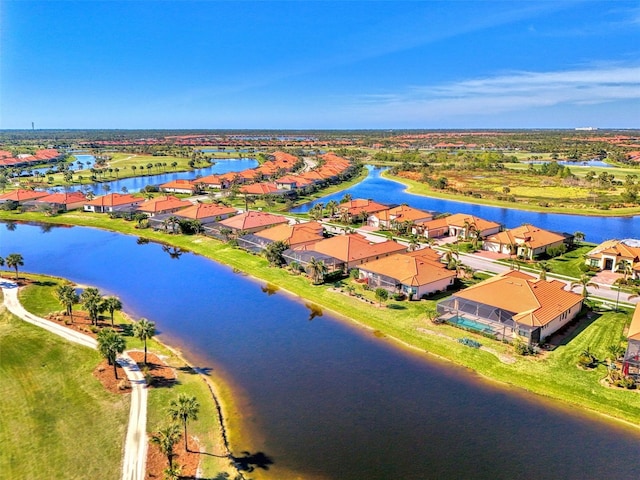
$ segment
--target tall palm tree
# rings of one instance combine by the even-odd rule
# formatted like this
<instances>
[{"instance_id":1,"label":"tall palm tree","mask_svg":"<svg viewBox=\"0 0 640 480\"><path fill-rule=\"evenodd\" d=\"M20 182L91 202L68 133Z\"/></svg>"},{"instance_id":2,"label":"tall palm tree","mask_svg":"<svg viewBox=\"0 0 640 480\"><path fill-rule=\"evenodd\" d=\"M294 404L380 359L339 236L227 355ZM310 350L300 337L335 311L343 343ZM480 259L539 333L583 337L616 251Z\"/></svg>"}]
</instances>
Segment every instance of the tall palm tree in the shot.
<instances>
[{"instance_id":1,"label":"tall palm tree","mask_svg":"<svg viewBox=\"0 0 640 480\"><path fill-rule=\"evenodd\" d=\"M312 256L307 267L308 274L312 277L313 283L317 285L323 283L325 276L328 270L323 260L318 260Z\"/></svg>"},{"instance_id":2,"label":"tall palm tree","mask_svg":"<svg viewBox=\"0 0 640 480\"><path fill-rule=\"evenodd\" d=\"M591 278L589 275L583 274L580 279L570 284L571 290L577 286L582 286L582 296L586 299L588 296L588 287L592 287L597 289L600 287L596 283L590 282Z\"/></svg>"},{"instance_id":3,"label":"tall palm tree","mask_svg":"<svg viewBox=\"0 0 640 480\"><path fill-rule=\"evenodd\" d=\"M109 365L113 365L115 378L118 379L116 357L126 349L126 340L112 328L105 328L99 332L97 336L98 348L103 357L107 359Z\"/></svg>"},{"instance_id":4,"label":"tall palm tree","mask_svg":"<svg viewBox=\"0 0 640 480\"><path fill-rule=\"evenodd\" d=\"M331 201L327 202L326 209L328 210L329 216L331 216L332 217L335 213L337 209L339 204L334 200L329 200Z\"/></svg>"},{"instance_id":5,"label":"tall palm tree","mask_svg":"<svg viewBox=\"0 0 640 480\"><path fill-rule=\"evenodd\" d=\"M80 298L83 305L89 314L90 319L93 325L97 325L101 309L102 297L100 294L98 289L93 287L88 287L81 293Z\"/></svg>"},{"instance_id":6,"label":"tall palm tree","mask_svg":"<svg viewBox=\"0 0 640 480\"><path fill-rule=\"evenodd\" d=\"M114 312L122 310L123 305L119 298L114 296L110 296L103 300L102 305L103 309L109 312L111 320L112 328L114 325Z\"/></svg>"},{"instance_id":7,"label":"tall palm tree","mask_svg":"<svg viewBox=\"0 0 640 480\"><path fill-rule=\"evenodd\" d=\"M151 436L150 441L158 446L163 454L168 458L169 469L173 469L174 448L179 439L181 434L179 425L175 424L171 424L158 430L159 431Z\"/></svg>"},{"instance_id":8,"label":"tall palm tree","mask_svg":"<svg viewBox=\"0 0 640 480\"><path fill-rule=\"evenodd\" d=\"M134 336L144 342L144 360L145 366L147 363L147 340L152 338L156 333L155 327L155 323L150 321L145 318L140 318L138 322L133 325L133 330Z\"/></svg>"},{"instance_id":9,"label":"tall palm tree","mask_svg":"<svg viewBox=\"0 0 640 480\"><path fill-rule=\"evenodd\" d=\"M16 276L16 281L18 278L18 267L24 266L24 260L22 255L18 253L13 253L6 256L5 262L8 268L14 268Z\"/></svg>"},{"instance_id":10,"label":"tall palm tree","mask_svg":"<svg viewBox=\"0 0 640 480\"><path fill-rule=\"evenodd\" d=\"M626 284L626 280L629 275L633 274L633 267L631 263L627 261L621 261L618 265L617 271L623 273L623 278L616 281L617 285L616 310L618 310L619 302L620 292L622 288L622 284Z\"/></svg>"},{"instance_id":11,"label":"tall palm tree","mask_svg":"<svg viewBox=\"0 0 640 480\"><path fill-rule=\"evenodd\" d=\"M187 424L188 420L197 420L200 406L195 396L190 396L184 393L180 393L177 399L171 401L169 408L169 415L173 420L182 422L184 429L185 450L189 452L188 447Z\"/></svg>"},{"instance_id":12,"label":"tall palm tree","mask_svg":"<svg viewBox=\"0 0 640 480\"><path fill-rule=\"evenodd\" d=\"M74 288L70 285L61 285L56 289L55 293L60 303L65 309L66 315L70 316L71 322L73 322L73 305L79 302L79 297Z\"/></svg>"}]
</instances>

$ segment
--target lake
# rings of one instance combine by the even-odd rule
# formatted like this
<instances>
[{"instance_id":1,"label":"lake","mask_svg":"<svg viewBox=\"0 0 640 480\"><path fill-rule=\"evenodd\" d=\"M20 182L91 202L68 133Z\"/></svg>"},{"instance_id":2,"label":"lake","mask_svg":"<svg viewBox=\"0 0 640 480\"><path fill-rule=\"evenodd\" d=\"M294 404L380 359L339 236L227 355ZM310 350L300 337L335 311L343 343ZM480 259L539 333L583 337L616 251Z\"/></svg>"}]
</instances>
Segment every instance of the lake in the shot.
<instances>
[{"instance_id":1,"label":"lake","mask_svg":"<svg viewBox=\"0 0 640 480\"><path fill-rule=\"evenodd\" d=\"M19 251L25 258L24 270L60 276L118 295L134 318L144 316L156 322L162 339L184 351L186 357L200 367L210 368L226 377L243 410L242 431L233 435L232 451L264 452L274 463L268 472L250 472L249 478L350 480L425 479L636 479L640 468L640 434L576 413L575 409L554 407L540 397L497 387L466 370L422 355L404 352L367 331L325 313L319 317L299 299L267 289L264 285L195 254L185 253L173 259L156 243L138 245L134 237L89 228L0 224L0 256Z\"/></svg>"},{"instance_id":2,"label":"lake","mask_svg":"<svg viewBox=\"0 0 640 480\"><path fill-rule=\"evenodd\" d=\"M601 217L533 212L506 208L496 207L428 197L407 193L403 184L381 177L382 168L367 166L369 174L365 180L343 191L322 198L294 209L292 212L306 212L316 203L326 203L331 200L339 201L348 192L354 199L359 198L371 199L386 204L407 204L415 208L443 213L463 213L473 215L500 223L509 228L514 228L527 222L541 228L554 231L572 233L580 231L586 234L586 240L595 243L614 238L620 239L640 237L640 216L626 217Z\"/></svg>"}]
</instances>

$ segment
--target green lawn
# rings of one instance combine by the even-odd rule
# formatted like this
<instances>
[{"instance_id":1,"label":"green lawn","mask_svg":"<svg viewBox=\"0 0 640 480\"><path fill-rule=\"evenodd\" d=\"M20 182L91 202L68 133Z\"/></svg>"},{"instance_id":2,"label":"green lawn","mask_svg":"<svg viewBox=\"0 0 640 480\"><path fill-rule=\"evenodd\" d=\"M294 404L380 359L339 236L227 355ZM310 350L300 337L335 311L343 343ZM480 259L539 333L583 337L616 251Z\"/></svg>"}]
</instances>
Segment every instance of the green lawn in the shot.
<instances>
[{"instance_id":1,"label":"green lawn","mask_svg":"<svg viewBox=\"0 0 640 480\"><path fill-rule=\"evenodd\" d=\"M168 423L167 410L171 400L177 397L179 393L186 393L197 398L201 406L198 420L189 423L189 433L198 437L207 452L218 454L224 453L220 443L220 428L217 415L210 391L202 376L196 374L180 357L154 339L148 342L148 351L161 355L169 365L175 367L178 374L178 382L170 388L149 388L149 403L147 431L151 433ZM34 281L30 286L20 291L20 301L29 312L42 316L62 309L55 297L55 288L67 280L52 277L28 274L24 276ZM228 427L235 425L238 413L234 409L233 398L228 388L216 374L212 372L210 380L216 385L216 391L224 408L225 413L235 419L230 419ZM205 475L214 476L225 472L232 473L228 460L212 456L203 456L201 467ZM127 349L143 350L144 344L133 336L126 336ZM117 326L130 325L131 321L126 315L115 312L115 322ZM80 310L82 306L76 305L73 310ZM95 364L99 363L101 358L97 357ZM104 319L109 320L105 314ZM66 420L61 418L61 423ZM63 478L74 478L68 476Z\"/></svg>"},{"instance_id":2,"label":"green lawn","mask_svg":"<svg viewBox=\"0 0 640 480\"><path fill-rule=\"evenodd\" d=\"M584 255L596 246L592 244L587 245L583 245L575 249L570 251L559 257L553 258L547 262L554 273L571 277L578 278L584 273L580 268L585 264L585 260Z\"/></svg>"},{"instance_id":3,"label":"green lawn","mask_svg":"<svg viewBox=\"0 0 640 480\"><path fill-rule=\"evenodd\" d=\"M39 328L18 320L5 310L0 313L0 395L3 400L0 404L0 476L9 479L85 479L89 478L120 479L122 451L129 410L129 396L108 393L91 373L102 358L96 351L69 343Z\"/></svg>"}]
</instances>

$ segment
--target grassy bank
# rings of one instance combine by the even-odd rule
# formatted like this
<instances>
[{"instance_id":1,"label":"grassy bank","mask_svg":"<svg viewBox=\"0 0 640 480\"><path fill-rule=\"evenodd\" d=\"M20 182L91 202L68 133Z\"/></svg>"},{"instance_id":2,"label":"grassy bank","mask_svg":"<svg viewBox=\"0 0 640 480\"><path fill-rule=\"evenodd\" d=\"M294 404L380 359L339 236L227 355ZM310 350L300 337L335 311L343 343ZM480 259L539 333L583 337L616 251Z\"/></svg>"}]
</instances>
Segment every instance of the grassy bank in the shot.
<instances>
[{"instance_id":1,"label":"grassy bank","mask_svg":"<svg viewBox=\"0 0 640 480\"><path fill-rule=\"evenodd\" d=\"M214 476L233 472L227 459L221 457L224 453L224 446L221 441L221 430L216 409L208 383L212 385L220 402L224 405L224 411L236 417L237 413L233 408L232 396L222 380L212 375L200 375L176 352L170 349L154 338L148 341L148 351L158 355L175 370L177 377L176 383L167 387L149 389L147 432L154 432L168 423L167 409L171 401L182 392L196 397L200 404L199 420L190 422L189 433L197 437L205 451L214 455L203 455L201 459L201 467L204 474ZM59 278L36 275L22 275L36 282L21 290L20 301L27 310L39 316L44 316L53 312L59 312L62 308L56 299L54 293L56 288L67 281ZM127 350L143 350L144 344L133 336L126 336ZM115 311L115 322L118 327L131 325L131 321L126 315ZM101 357L94 351L95 364L99 363ZM126 429L127 410L124 417L124 428ZM120 459L119 453L113 459ZM129 399L126 395L118 397ZM62 478L74 478L68 475ZM77 305L74 310L80 309Z\"/></svg>"},{"instance_id":2,"label":"grassy bank","mask_svg":"<svg viewBox=\"0 0 640 480\"><path fill-rule=\"evenodd\" d=\"M82 224L110 229L170 243L241 270L253 276L278 286L343 318L353 320L379 337L386 337L417 350L433 354L472 369L489 378L576 406L640 425L640 395L634 392L614 390L602 387L598 380L607 374L603 365L589 372L576 369L577 354L588 346L602 357L608 346L621 340L625 324L630 320L630 314L606 312L587 325L568 343L541 357L517 357L514 364L503 363L496 355L486 351L469 348L455 341L457 337L474 335L446 326L434 326L425 320L424 312L431 302L388 302L396 308L382 308L364 303L356 298L336 292L326 286L312 286L306 277L291 275L282 269L269 267L263 257L253 255L206 237L173 236L147 230L135 230L132 223L95 216L69 214L48 219L63 223ZM498 352L512 348L499 342L479 337L480 342ZM424 332L443 333L453 338L445 338Z\"/></svg>"},{"instance_id":3,"label":"grassy bank","mask_svg":"<svg viewBox=\"0 0 640 480\"><path fill-rule=\"evenodd\" d=\"M407 186L407 192L418 195L444 199L466 203L469 203L545 213L555 213L598 216L627 216L640 215L640 207L617 208L613 208L606 210L585 206L578 206L574 207L553 205L555 206L543 207L537 204L528 204L520 202L513 202L482 198L474 198L472 199L468 196L455 194L444 191L437 190L424 183L410 179L393 175L386 171L381 174L384 178L392 180ZM548 202L552 202L556 201L562 204L562 198L556 199L545 197ZM553 191L564 195L569 189L563 188ZM550 188L545 186L546 195L549 194Z\"/></svg>"},{"instance_id":4,"label":"grassy bank","mask_svg":"<svg viewBox=\"0 0 640 480\"><path fill-rule=\"evenodd\" d=\"M98 478L114 480L120 478L122 452L129 411L129 396L109 393L91 374L101 358L98 352L67 342L39 328L21 321L4 309L0 314L0 394L3 400L0 404L0 470L2 478L44 480L55 478L74 479Z\"/></svg>"}]
</instances>

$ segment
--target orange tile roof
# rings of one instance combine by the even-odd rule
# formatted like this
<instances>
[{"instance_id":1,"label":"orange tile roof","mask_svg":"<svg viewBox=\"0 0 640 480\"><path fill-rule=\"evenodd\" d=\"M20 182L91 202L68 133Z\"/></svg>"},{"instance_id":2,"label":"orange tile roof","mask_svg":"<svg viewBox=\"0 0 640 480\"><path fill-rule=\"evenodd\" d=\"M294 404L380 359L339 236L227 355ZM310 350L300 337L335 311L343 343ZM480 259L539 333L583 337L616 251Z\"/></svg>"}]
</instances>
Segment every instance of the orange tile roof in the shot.
<instances>
[{"instance_id":1,"label":"orange tile roof","mask_svg":"<svg viewBox=\"0 0 640 480\"><path fill-rule=\"evenodd\" d=\"M416 251L411 254L396 254L380 259L364 263L358 266L359 269L390 277L405 285L416 286L426 285L447 278L451 278L456 276L455 270L448 270L444 264L440 262L439 257L434 260L433 256L429 254L416 254ZM427 250L434 251L430 249L424 249Z\"/></svg>"},{"instance_id":2,"label":"orange tile roof","mask_svg":"<svg viewBox=\"0 0 640 480\"><path fill-rule=\"evenodd\" d=\"M173 196L159 196L145 202L138 207L138 211L153 213L158 213L187 207L192 205L192 203L188 201L179 199Z\"/></svg>"},{"instance_id":3,"label":"orange tile roof","mask_svg":"<svg viewBox=\"0 0 640 480\"><path fill-rule=\"evenodd\" d=\"M335 236L304 247L303 249L316 251L338 259L348 263L379 255L402 252L406 251L406 247L394 241L389 240L379 243L375 243L371 242L358 233Z\"/></svg>"},{"instance_id":4,"label":"orange tile roof","mask_svg":"<svg viewBox=\"0 0 640 480\"><path fill-rule=\"evenodd\" d=\"M640 260L640 248L627 245L622 241L618 240L609 240L602 243L587 253L588 257L599 258L603 255L619 257L624 260L628 260L634 262Z\"/></svg>"},{"instance_id":5,"label":"orange tile roof","mask_svg":"<svg viewBox=\"0 0 640 480\"><path fill-rule=\"evenodd\" d=\"M267 183L261 182L247 185L240 187L240 192L247 194L260 195L265 195L265 194L281 192L276 186L275 183Z\"/></svg>"},{"instance_id":6,"label":"orange tile roof","mask_svg":"<svg viewBox=\"0 0 640 480\"><path fill-rule=\"evenodd\" d=\"M465 223L468 223L474 226L477 230L481 231L492 228L499 227L501 224L494 222L490 221L471 215L459 213L444 217L448 225L461 228L464 227Z\"/></svg>"},{"instance_id":7,"label":"orange tile roof","mask_svg":"<svg viewBox=\"0 0 640 480\"><path fill-rule=\"evenodd\" d=\"M498 308L514 313L514 320L522 324L532 326L543 326L584 300L582 296L564 289L565 284L556 280L551 281L541 280L521 272L511 271L506 274L494 277L456 293L454 296Z\"/></svg>"},{"instance_id":8,"label":"orange tile roof","mask_svg":"<svg viewBox=\"0 0 640 480\"><path fill-rule=\"evenodd\" d=\"M523 244L534 249L559 242L564 241L565 237L559 234L526 224L519 227L494 234L488 237L485 241L507 245L512 244Z\"/></svg>"},{"instance_id":9,"label":"orange tile roof","mask_svg":"<svg viewBox=\"0 0 640 480\"><path fill-rule=\"evenodd\" d=\"M401 205L387 210L384 210L376 213L376 216L381 220L389 222L393 220L399 222L412 222L423 219L429 219L433 218L433 214L405 205Z\"/></svg>"},{"instance_id":10,"label":"orange tile roof","mask_svg":"<svg viewBox=\"0 0 640 480\"><path fill-rule=\"evenodd\" d=\"M264 227L284 223L288 223L288 221L285 217L264 212L253 211L249 211L221 221L219 223L235 230L248 230L260 227Z\"/></svg>"},{"instance_id":11,"label":"orange tile roof","mask_svg":"<svg viewBox=\"0 0 640 480\"><path fill-rule=\"evenodd\" d=\"M635 308L631 323L628 331L627 338L631 340L640 340L640 303L638 303Z\"/></svg>"},{"instance_id":12,"label":"orange tile roof","mask_svg":"<svg viewBox=\"0 0 640 480\"><path fill-rule=\"evenodd\" d=\"M81 192L69 192L67 193L56 193L45 196L37 199L38 202L66 205L74 203L82 202L86 201L86 196Z\"/></svg>"},{"instance_id":13,"label":"orange tile roof","mask_svg":"<svg viewBox=\"0 0 640 480\"><path fill-rule=\"evenodd\" d=\"M187 189L192 191L196 188L190 180L182 179L176 179L163 184L159 185L159 188L166 189L172 188L173 189Z\"/></svg>"},{"instance_id":14,"label":"orange tile roof","mask_svg":"<svg viewBox=\"0 0 640 480\"><path fill-rule=\"evenodd\" d=\"M136 203L141 203L145 200L140 197L135 197L130 194L126 194L112 193L107 195L97 197L90 201L85 203L87 205L102 206L116 206L129 204Z\"/></svg>"},{"instance_id":15,"label":"orange tile roof","mask_svg":"<svg viewBox=\"0 0 640 480\"><path fill-rule=\"evenodd\" d=\"M0 195L0 200L12 200L18 202L22 202L36 199L48 196L49 194L48 192L27 190L23 189L17 189Z\"/></svg>"},{"instance_id":16,"label":"orange tile roof","mask_svg":"<svg viewBox=\"0 0 640 480\"><path fill-rule=\"evenodd\" d=\"M257 236L274 241L283 241L292 247L318 241L323 239L323 226L317 222L307 222L294 225L284 224L274 226L256 233Z\"/></svg>"},{"instance_id":17,"label":"orange tile roof","mask_svg":"<svg viewBox=\"0 0 640 480\"><path fill-rule=\"evenodd\" d=\"M181 217L195 219L201 219L233 214L236 213L236 209L232 207L228 207L224 205L205 203L197 203L199 204L194 204L177 212L176 215Z\"/></svg>"},{"instance_id":18,"label":"orange tile roof","mask_svg":"<svg viewBox=\"0 0 640 480\"><path fill-rule=\"evenodd\" d=\"M207 176L201 177L192 181L192 183L197 184L209 184L220 185L223 183L223 179L221 176L216 174L212 174Z\"/></svg>"},{"instance_id":19,"label":"orange tile roof","mask_svg":"<svg viewBox=\"0 0 640 480\"><path fill-rule=\"evenodd\" d=\"M347 210L350 215L357 215L364 212L370 214L389 209L387 206L367 199L356 199L350 201L339 204L338 209L339 211L343 211Z\"/></svg>"}]
</instances>

